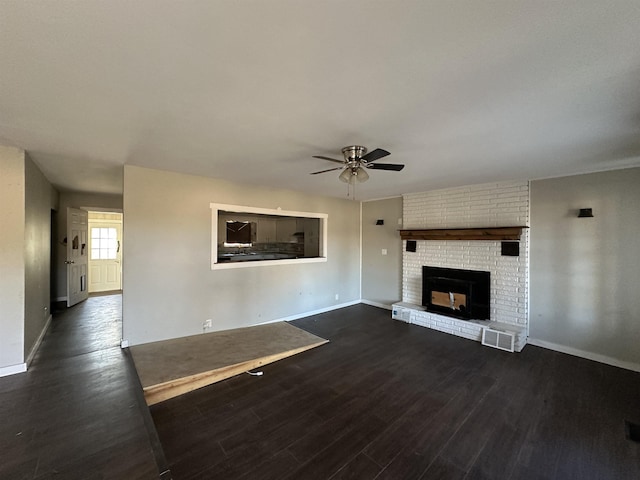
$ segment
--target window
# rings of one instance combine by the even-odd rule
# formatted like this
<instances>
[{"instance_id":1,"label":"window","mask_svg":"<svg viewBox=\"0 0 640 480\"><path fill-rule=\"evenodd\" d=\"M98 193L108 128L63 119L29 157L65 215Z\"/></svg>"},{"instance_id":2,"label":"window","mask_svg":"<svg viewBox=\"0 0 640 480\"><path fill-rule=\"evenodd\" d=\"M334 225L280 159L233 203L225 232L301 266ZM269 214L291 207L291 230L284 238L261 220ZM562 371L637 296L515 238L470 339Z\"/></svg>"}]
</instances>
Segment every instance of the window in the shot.
<instances>
[{"instance_id":1,"label":"window","mask_svg":"<svg viewBox=\"0 0 640 480\"><path fill-rule=\"evenodd\" d=\"M212 269L221 269L292 263L326 262L327 247L327 214L320 213L285 211L278 209L268 209L218 204L211 204L212 212Z\"/></svg>"},{"instance_id":2,"label":"window","mask_svg":"<svg viewBox=\"0 0 640 480\"><path fill-rule=\"evenodd\" d=\"M116 259L119 247L117 239L117 232L116 228L108 227L107 228L101 227L91 227L91 260L95 260Z\"/></svg>"}]
</instances>

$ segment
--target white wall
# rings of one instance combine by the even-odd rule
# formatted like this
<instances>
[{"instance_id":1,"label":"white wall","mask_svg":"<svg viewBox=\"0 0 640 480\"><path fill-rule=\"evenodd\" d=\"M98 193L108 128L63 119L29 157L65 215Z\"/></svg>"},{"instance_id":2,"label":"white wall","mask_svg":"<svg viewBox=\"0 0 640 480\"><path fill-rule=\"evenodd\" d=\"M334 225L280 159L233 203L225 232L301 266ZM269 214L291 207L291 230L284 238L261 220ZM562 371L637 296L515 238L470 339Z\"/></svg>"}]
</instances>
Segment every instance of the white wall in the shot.
<instances>
[{"instance_id":1,"label":"white wall","mask_svg":"<svg viewBox=\"0 0 640 480\"><path fill-rule=\"evenodd\" d=\"M124 174L124 242L123 277L123 336L131 345L201 333L205 319L213 319L213 331L247 326L333 307L340 304L359 301L359 213L359 204L353 201L307 195L297 192L237 184L217 179L186 175L131 166L126 166ZM212 271L210 267L211 249L211 202L288 210L328 213L328 261L321 263L265 266Z\"/></svg>"},{"instance_id":2,"label":"white wall","mask_svg":"<svg viewBox=\"0 0 640 480\"><path fill-rule=\"evenodd\" d=\"M362 205L362 299L371 304L390 307L394 303L400 301L402 288L401 282L402 262L402 242L399 231L403 226L397 222L402 220L402 197L365 202ZM380 226L375 224L378 219L384 220L384 225ZM386 255L381 254L383 249L387 251Z\"/></svg>"},{"instance_id":3,"label":"white wall","mask_svg":"<svg viewBox=\"0 0 640 480\"><path fill-rule=\"evenodd\" d=\"M66 280L67 268L64 262L66 259L66 246L63 241L67 234L66 230L67 214L67 207L82 208L109 209L113 211L122 211L123 205L123 195L97 194L82 192L60 192L59 207L56 219L57 221L57 237L56 241L57 249L55 253L55 299L59 301L67 300L67 285Z\"/></svg>"},{"instance_id":4,"label":"white wall","mask_svg":"<svg viewBox=\"0 0 640 480\"><path fill-rule=\"evenodd\" d=\"M25 253L24 244L25 211L24 210L25 194L24 151L0 145L0 310L0 373L13 373L12 369L24 363L24 310L25 294L24 271L25 266L24 257Z\"/></svg>"},{"instance_id":5,"label":"white wall","mask_svg":"<svg viewBox=\"0 0 640 480\"><path fill-rule=\"evenodd\" d=\"M47 324L51 314L50 309L51 228L51 209L56 208L57 193L32 160L26 154L25 159L25 202L24 206L25 216L24 243L25 253L24 260L25 273L24 356L28 358Z\"/></svg>"},{"instance_id":6,"label":"white wall","mask_svg":"<svg viewBox=\"0 0 640 480\"><path fill-rule=\"evenodd\" d=\"M531 319L530 336L540 344L609 363L640 369L640 168L535 181L531 181ZM593 208L594 218L576 218L579 208Z\"/></svg>"}]
</instances>

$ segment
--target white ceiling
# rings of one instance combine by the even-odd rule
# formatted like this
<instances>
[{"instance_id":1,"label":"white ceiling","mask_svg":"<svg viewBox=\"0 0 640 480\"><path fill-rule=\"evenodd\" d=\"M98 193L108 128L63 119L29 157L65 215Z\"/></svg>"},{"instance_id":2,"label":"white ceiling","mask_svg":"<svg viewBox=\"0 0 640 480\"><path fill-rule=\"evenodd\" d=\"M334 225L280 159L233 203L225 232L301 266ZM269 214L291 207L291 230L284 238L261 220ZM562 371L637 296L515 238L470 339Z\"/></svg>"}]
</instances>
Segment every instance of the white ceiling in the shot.
<instances>
[{"instance_id":1,"label":"white ceiling","mask_svg":"<svg viewBox=\"0 0 640 480\"><path fill-rule=\"evenodd\" d=\"M308 173L335 166L311 155L341 157L340 148L352 144L385 148L393 154L381 162L407 164L402 172L370 171L371 180L357 187L359 199L379 198L428 189L510 179L532 179L640 165L640 1L545 1L541 0L465 1L286 0L118 1L40 1L0 0L0 143L23 147L59 189L115 193L122 193L122 165L136 165L343 197L347 193L336 172L312 176Z\"/></svg>"}]
</instances>

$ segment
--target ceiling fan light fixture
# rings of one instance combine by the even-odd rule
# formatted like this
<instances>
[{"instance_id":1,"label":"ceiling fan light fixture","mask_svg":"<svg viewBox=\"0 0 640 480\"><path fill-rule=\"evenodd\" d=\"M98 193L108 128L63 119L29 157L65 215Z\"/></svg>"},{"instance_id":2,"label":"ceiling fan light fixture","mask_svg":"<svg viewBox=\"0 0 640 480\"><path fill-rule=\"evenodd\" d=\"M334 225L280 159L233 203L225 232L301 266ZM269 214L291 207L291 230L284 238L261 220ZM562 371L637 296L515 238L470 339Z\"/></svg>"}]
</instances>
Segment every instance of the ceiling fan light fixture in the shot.
<instances>
[{"instance_id":1,"label":"ceiling fan light fixture","mask_svg":"<svg viewBox=\"0 0 640 480\"><path fill-rule=\"evenodd\" d=\"M352 180L353 175L350 168L345 168L339 176L339 178L342 182L347 183L353 183Z\"/></svg>"},{"instance_id":2,"label":"ceiling fan light fixture","mask_svg":"<svg viewBox=\"0 0 640 480\"><path fill-rule=\"evenodd\" d=\"M369 178L369 176L365 169L361 167L358 167L354 174L354 177L355 175L357 181L361 183L366 182Z\"/></svg>"},{"instance_id":3,"label":"ceiling fan light fixture","mask_svg":"<svg viewBox=\"0 0 640 480\"><path fill-rule=\"evenodd\" d=\"M351 184L352 185L356 183L356 181L360 183L366 182L369 178L369 176L365 169L360 166L356 167L351 167L345 168L339 176L339 178L342 182Z\"/></svg>"}]
</instances>

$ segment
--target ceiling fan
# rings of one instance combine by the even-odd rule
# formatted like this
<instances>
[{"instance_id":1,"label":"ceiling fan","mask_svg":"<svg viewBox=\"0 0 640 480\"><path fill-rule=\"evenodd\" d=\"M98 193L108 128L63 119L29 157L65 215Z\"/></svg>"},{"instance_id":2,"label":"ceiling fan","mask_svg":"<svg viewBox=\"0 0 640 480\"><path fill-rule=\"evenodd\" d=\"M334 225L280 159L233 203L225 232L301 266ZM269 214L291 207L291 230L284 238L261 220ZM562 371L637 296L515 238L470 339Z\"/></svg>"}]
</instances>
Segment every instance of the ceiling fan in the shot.
<instances>
[{"instance_id":1,"label":"ceiling fan","mask_svg":"<svg viewBox=\"0 0 640 480\"><path fill-rule=\"evenodd\" d=\"M342 166L310 173L313 175L338 170L343 170L339 177L340 181L353 185L357 181L361 183L370 179L365 169L373 169L399 171L404 168L404 164L372 163L377 160L391 154L388 151L378 148L368 153L366 147L354 145L345 147L342 150L344 160L339 160L323 156L313 156L313 158L317 158L343 164Z\"/></svg>"}]
</instances>

